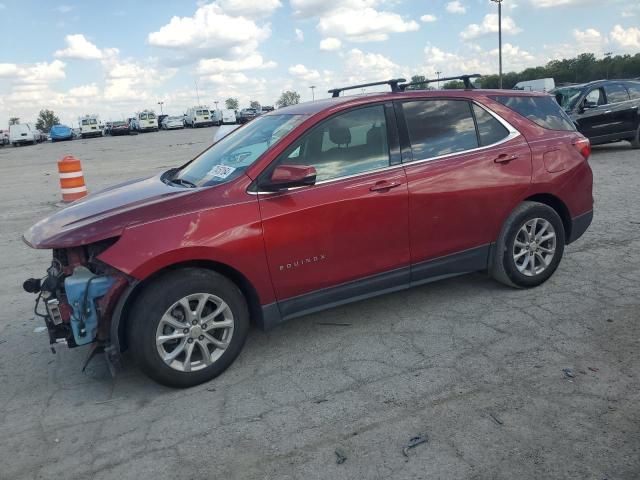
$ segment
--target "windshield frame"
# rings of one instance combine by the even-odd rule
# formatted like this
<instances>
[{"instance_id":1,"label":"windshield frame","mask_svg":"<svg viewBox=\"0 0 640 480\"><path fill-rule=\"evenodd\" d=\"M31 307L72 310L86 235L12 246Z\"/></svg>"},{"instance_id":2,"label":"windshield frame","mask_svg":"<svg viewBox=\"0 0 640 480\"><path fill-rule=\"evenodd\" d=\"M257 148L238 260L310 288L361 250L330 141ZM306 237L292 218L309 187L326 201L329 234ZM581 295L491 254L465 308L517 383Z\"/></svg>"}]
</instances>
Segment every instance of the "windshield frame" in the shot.
<instances>
[{"instance_id":1,"label":"windshield frame","mask_svg":"<svg viewBox=\"0 0 640 480\"><path fill-rule=\"evenodd\" d=\"M200 187L216 186L234 180L258 163L262 158L284 142L293 132L310 117L306 114L290 114L276 113L259 117L260 121L252 121L233 131L212 145L188 162L173 171L168 180L177 183L181 181ZM272 144L266 140L254 143L243 144L243 139L251 138L260 134L259 128L265 124L269 127L274 118L282 121L273 125L272 136L282 129L282 133ZM199 160L203 160L203 165L208 165L206 173L198 179L183 174ZM267 147L257 153L256 157L245 164L241 163L246 156L242 158L243 149L250 151L251 147L267 142ZM206 157L211 154L211 149L228 148L228 151L222 150L219 157L210 159L206 164ZM219 167L223 169L228 168L230 172L221 177L210 172ZM236 156L224 161L224 157L235 155ZM207 175L213 175L209 179Z\"/></svg>"}]
</instances>

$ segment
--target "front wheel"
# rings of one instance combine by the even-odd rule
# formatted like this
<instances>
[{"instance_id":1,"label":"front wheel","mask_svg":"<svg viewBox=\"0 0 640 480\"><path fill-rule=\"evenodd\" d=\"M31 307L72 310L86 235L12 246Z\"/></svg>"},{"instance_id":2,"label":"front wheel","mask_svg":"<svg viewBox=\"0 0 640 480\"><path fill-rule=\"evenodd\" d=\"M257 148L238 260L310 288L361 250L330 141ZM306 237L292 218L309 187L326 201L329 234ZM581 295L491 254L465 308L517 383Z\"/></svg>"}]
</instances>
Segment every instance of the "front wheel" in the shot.
<instances>
[{"instance_id":1,"label":"front wheel","mask_svg":"<svg viewBox=\"0 0 640 480\"><path fill-rule=\"evenodd\" d=\"M526 201L517 207L506 220L497 243L491 271L493 277L500 282L513 287L526 288L538 286L548 280L558 267L563 255L565 244L565 231L561 218L555 210L544 204L536 202Z\"/></svg>"},{"instance_id":2,"label":"front wheel","mask_svg":"<svg viewBox=\"0 0 640 480\"><path fill-rule=\"evenodd\" d=\"M640 124L639 124L637 129L635 135L630 141L632 148L636 149L640 149Z\"/></svg>"},{"instance_id":3,"label":"front wheel","mask_svg":"<svg viewBox=\"0 0 640 480\"><path fill-rule=\"evenodd\" d=\"M224 276L212 271L194 268L187 268L167 274L146 287L135 302L129 318L128 340L132 353L140 367L146 374L163 385L174 387L189 387L211 380L226 370L240 353L248 334L249 326L249 315L246 301L238 287Z\"/></svg>"}]
</instances>

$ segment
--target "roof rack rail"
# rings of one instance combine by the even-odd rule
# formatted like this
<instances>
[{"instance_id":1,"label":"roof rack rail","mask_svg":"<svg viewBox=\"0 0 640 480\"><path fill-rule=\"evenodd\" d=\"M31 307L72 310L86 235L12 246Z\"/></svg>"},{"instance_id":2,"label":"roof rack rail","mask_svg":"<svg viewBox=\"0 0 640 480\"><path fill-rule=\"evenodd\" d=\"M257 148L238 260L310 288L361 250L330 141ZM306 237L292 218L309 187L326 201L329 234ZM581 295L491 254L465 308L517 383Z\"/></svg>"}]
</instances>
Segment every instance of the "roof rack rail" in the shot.
<instances>
[{"instance_id":1,"label":"roof rack rail","mask_svg":"<svg viewBox=\"0 0 640 480\"><path fill-rule=\"evenodd\" d=\"M384 81L349 86L331 89L327 92L332 94L332 97L338 97L340 93L344 91L349 90L368 87L382 85L389 85L392 92L397 92L401 91L399 87L399 83L407 81L403 78L397 78Z\"/></svg>"},{"instance_id":2,"label":"roof rack rail","mask_svg":"<svg viewBox=\"0 0 640 480\"><path fill-rule=\"evenodd\" d=\"M445 81L460 80L464 83L465 89L472 89L476 88L472 84L470 79L475 78L479 78L483 75L477 74L471 74L467 75L463 75L448 77L444 77L437 79L425 79L424 81L420 81L402 84L397 86L401 91L405 91L408 86L419 85Z\"/></svg>"}]
</instances>

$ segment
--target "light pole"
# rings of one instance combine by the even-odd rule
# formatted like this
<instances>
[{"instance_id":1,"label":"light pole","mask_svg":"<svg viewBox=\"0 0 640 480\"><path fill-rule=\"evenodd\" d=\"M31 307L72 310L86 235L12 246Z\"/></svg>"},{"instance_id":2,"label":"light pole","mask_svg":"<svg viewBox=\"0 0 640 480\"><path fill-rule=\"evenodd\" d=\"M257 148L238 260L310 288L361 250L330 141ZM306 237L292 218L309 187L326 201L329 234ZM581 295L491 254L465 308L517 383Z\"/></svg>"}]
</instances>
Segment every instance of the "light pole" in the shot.
<instances>
[{"instance_id":1,"label":"light pole","mask_svg":"<svg viewBox=\"0 0 640 480\"><path fill-rule=\"evenodd\" d=\"M311 89L312 93L312 101L316 100L315 99L315 90L316 86L314 85L313 85L309 87Z\"/></svg>"},{"instance_id":2,"label":"light pole","mask_svg":"<svg viewBox=\"0 0 640 480\"><path fill-rule=\"evenodd\" d=\"M499 88L502 89L503 87L502 59L502 21L501 8L501 4L503 0L490 0L498 4L498 14L499 26L498 24L499 30L498 29L499 36Z\"/></svg>"},{"instance_id":3,"label":"light pole","mask_svg":"<svg viewBox=\"0 0 640 480\"><path fill-rule=\"evenodd\" d=\"M613 52L606 52L605 51L604 56L607 60L606 65L606 79L609 79L609 72L611 60L611 55L612 57Z\"/></svg>"},{"instance_id":4,"label":"light pole","mask_svg":"<svg viewBox=\"0 0 640 480\"><path fill-rule=\"evenodd\" d=\"M439 80L441 73L442 75L442 71L436 71L437 78L438 82L437 80L438 89L440 89L440 82Z\"/></svg>"},{"instance_id":5,"label":"light pole","mask_svg":"<svg viewBox=\"0 0 640 480\"><path fill-rule=\"evenodd\" d=\"M214 101L216 111L218 111L218 105L219 101Z\"/></svg>"},{"instance_id":6,"label":"light pole","mask_svg":"<svg viewBox=\"0 0 640 480\"><path fill-rule=\"evenodd\" d=\"M163 113L163 109L164 101L160 101L158 102L157 102L161 109L161 116Z\"/></svg>"}]
</instances>

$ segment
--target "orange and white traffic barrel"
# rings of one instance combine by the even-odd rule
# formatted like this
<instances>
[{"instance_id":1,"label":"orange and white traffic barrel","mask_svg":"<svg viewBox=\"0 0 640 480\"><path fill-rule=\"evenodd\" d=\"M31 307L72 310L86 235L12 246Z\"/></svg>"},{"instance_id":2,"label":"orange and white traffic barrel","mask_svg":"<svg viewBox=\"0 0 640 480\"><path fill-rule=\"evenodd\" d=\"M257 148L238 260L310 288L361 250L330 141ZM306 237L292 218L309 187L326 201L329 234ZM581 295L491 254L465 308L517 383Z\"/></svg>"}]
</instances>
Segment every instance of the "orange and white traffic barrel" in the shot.
<instances>
[{"instance_id":1,"label":"orange and white traffic barrel","mask_svg":"<svg viewBox=\"0 0 640 480\"><path fill-rule=\"evenodd\" d=\"M81 198L87 195L87 190L84 179L80 160L79 160L72 156L66 156L58 161L58 168L63 202L71 202Z\"/></svg>"}]
</instances>

